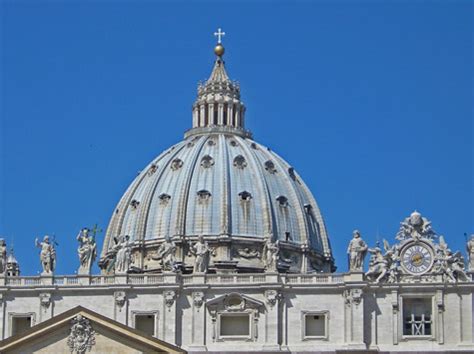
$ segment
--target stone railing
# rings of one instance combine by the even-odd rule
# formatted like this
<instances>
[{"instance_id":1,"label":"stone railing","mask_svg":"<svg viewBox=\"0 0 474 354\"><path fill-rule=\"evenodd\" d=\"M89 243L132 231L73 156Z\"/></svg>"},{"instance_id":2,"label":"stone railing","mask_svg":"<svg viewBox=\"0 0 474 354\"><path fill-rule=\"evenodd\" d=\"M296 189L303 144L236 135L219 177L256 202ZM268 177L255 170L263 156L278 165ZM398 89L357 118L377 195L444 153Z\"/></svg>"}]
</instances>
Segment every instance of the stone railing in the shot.
<instances>
[{"instance_id":1,"label":"stone railing","mask_svg":"<svg viewBox=\"0 0 474 354\"><path fill-rule=\"evenodd\" d=\"M80 275L54 276L50 277L44 276L0 277L0 288L5 287L18 288L16 287L30 288L46 286L62 287L99 286L127 285L135 287L157 285L177 286L182 285L186 286L201 285L232 286L267 284L279 284L289 286L325 285L342 284L346 282L367 282L362 273L353 275L349 273L315 274L293 274L271 273L245 274L197 274L183 275L172 273L165 273L161 274L95 275ZM442 277L426 276L403 278L401 282L406 283L441 283L446 282ZM459 284L473 283L470 272L467 281L459 282Z\"/></svg>"},{"instance_id":2,"label":"stone railing","mask_svg":"<svg viewBox=\"0 0 474 354\"><path fill-rule=\"evenodd\" d=\"M247 274L199 274L183 275L172 273L165 273L161 274L146 274L102 275L82 275L54 276L50 277L38 276L0 277L0 287L4 286L15 287L27 287L50 286L62 287L87 286L107 286L119 284L123 285L140 286L155 285L162 284L191 286L197 284L222 285L261 284L286 284L290 286L313 284L337 284L344 283L345 279L344 274L289 274L269 273Z\"/></svg>"}]
</instances>

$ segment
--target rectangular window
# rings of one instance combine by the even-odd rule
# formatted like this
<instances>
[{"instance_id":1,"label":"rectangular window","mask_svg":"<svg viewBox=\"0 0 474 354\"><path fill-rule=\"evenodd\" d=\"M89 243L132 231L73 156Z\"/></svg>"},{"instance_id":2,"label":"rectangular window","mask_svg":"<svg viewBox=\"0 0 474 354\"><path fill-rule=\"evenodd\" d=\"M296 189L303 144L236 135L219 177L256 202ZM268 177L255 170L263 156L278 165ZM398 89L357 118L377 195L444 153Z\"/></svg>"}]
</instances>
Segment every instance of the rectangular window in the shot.
<instances>
[{"instance_id":1,"label":"rectangular window","mask_svg":"<svg viewBox=\"0 0 474 354\"><path fill-rule=\"evenodd\" d=\"M403 335L408 336L432 336L432 298L403 298Z\"/></svg>"},{"instance_id":2,"label":"rectangular window","mask_svg":"<svg viewBox=\"0 0 474 354\"><path fill-rule=\"evenodd\" d=\"M139 314L135 315L135 328L151 336L155 336L155 315L153 314Z\"/></svg>"},{"instance_id":3,"label":"rectangular window","mask_svg":"<svg viewBox=\"0 0 474 354\"><path fill-rule=\"evenodd\" d=\"M28 329L31 328L31 316L16 316L12 317L12 336L18 334L22 333Z\"/></svg>"},{"instance_id":4,"label":"rectangular window","mask_svg":"<svg viewBox=\"0 0 474 354\"><path fill-rule=\"evenodd\" d=\"M327 338L327 312L304 312L303 315L303 319L302 323L303 329L303 339L323 339Z\"/></svg>"},{"instance_id":5,"label":"rectangular window","mask_svg":"<svg viewBox=\"0 0 474 354\"><path fill-rule=\"evenodd\" d=\"M220 317L220 336L230 337L234 336L235 337L250 337L250 314L222 314Z\"/></svg>"}]
</instances>

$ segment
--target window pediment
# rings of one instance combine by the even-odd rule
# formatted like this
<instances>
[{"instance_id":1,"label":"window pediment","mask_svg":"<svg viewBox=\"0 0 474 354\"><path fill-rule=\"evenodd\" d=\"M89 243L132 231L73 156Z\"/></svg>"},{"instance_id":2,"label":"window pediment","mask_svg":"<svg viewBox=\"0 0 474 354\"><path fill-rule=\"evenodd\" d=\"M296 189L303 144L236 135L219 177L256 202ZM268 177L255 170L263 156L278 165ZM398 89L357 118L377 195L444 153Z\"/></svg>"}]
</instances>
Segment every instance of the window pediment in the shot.
<instances>
[{"instance_id":1,"label":"window pediment","mask_svg":"<svg viewBox=\"0 0 474 354\"><path fill-rule=\"evenodd\" d=\"M238 293L230 293L218 297L207 302L207 306L210 310L217 311L215 310L224 311L236 311L257 310L264 307L264 303L251 297Z\"/></svg>"}]
</instances>

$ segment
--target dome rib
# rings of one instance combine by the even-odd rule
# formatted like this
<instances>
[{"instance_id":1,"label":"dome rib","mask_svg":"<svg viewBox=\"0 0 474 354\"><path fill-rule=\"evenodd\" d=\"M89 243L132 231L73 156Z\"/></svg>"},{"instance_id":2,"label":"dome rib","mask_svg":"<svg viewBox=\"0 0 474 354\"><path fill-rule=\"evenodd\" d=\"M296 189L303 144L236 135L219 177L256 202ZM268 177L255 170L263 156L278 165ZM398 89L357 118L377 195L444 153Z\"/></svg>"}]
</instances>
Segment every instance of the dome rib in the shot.
<instances>
[{"instance_id":1,"label":"dome rib","mask_svg":"<svg viewBox=\"0 0 474 354\"><path fill-rule=\"evenodd\" d=\"M175 230L173 236L181 236L186 235L187 209L189 199L191 191L190 190L190 186L192 181L193 173L192 173L195 169L200 155L209 137L204 136L194 143L200 143L194 154L192 158L192 163L190 163L188 168L186 171L188 171L185 185L182 185L181 188L180 198L178 202L178 208L176 218Z\"/></svg>"},{"instance_id":2,"label":"dome rib","mask_svg":"<svg viewBox=\"0 0 474 354\"><path fill-rule=\"evenodd\" d=\"M230 173L228 164L229 158L229 152L225 137L223 136L219 136L219 144L221 147L222 154L221 159L222 168L223 170L221 174L221 189L222 195L221 202L220 225L220 231L221 235L229 235L231 228L232 222L232 218L231 203L228 202L231 200L229 184L227 181L230 179Z\"/></svg>"},{"instance_id":3,"label":"dome rib","mask_svg":"<svg viewBox=\"0 0 474 354\"><path fill-rule=\"evenodd\" d=\"M269 208L267 207L272 205L271 200L270 191L267 184L261 165L257 163L253 163L255 161L259 161L256 155L252 150L252 148L248 146L246 140L239 138L239 142L244 148L248 155L253 156L252 163L256 168L255 168L258 173L258 178L256 178L260 186L260 193L257 193L262 195L261 200L263 213L264 232L264 236L274 238L275 236L273 233L273 211L271 207Z\"/></svg>"}]
</instances>

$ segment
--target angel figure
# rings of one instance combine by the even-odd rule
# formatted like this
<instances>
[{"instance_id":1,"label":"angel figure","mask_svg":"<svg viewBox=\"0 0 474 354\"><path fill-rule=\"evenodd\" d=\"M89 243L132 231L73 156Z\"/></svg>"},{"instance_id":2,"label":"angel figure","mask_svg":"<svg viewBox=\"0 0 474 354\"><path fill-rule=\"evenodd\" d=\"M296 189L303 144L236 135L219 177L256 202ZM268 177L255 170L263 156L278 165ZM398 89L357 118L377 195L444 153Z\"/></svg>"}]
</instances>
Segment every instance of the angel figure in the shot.
<instances>
[{"instance_id":1,"label":"angel figure","mask_svg":"<svg viewBox=\"0 0 474 354\"><path fill-rule=\"evenodd\" d=\"M382 252L380 248L377 243L376 248L368 248L368 251L371 255L369 266L369 270L365 274L367 278L372 278L376 277L375 282L377 283L387 274L388 270L388 263L383 256Z\"/></svg>"}]
</instances>

